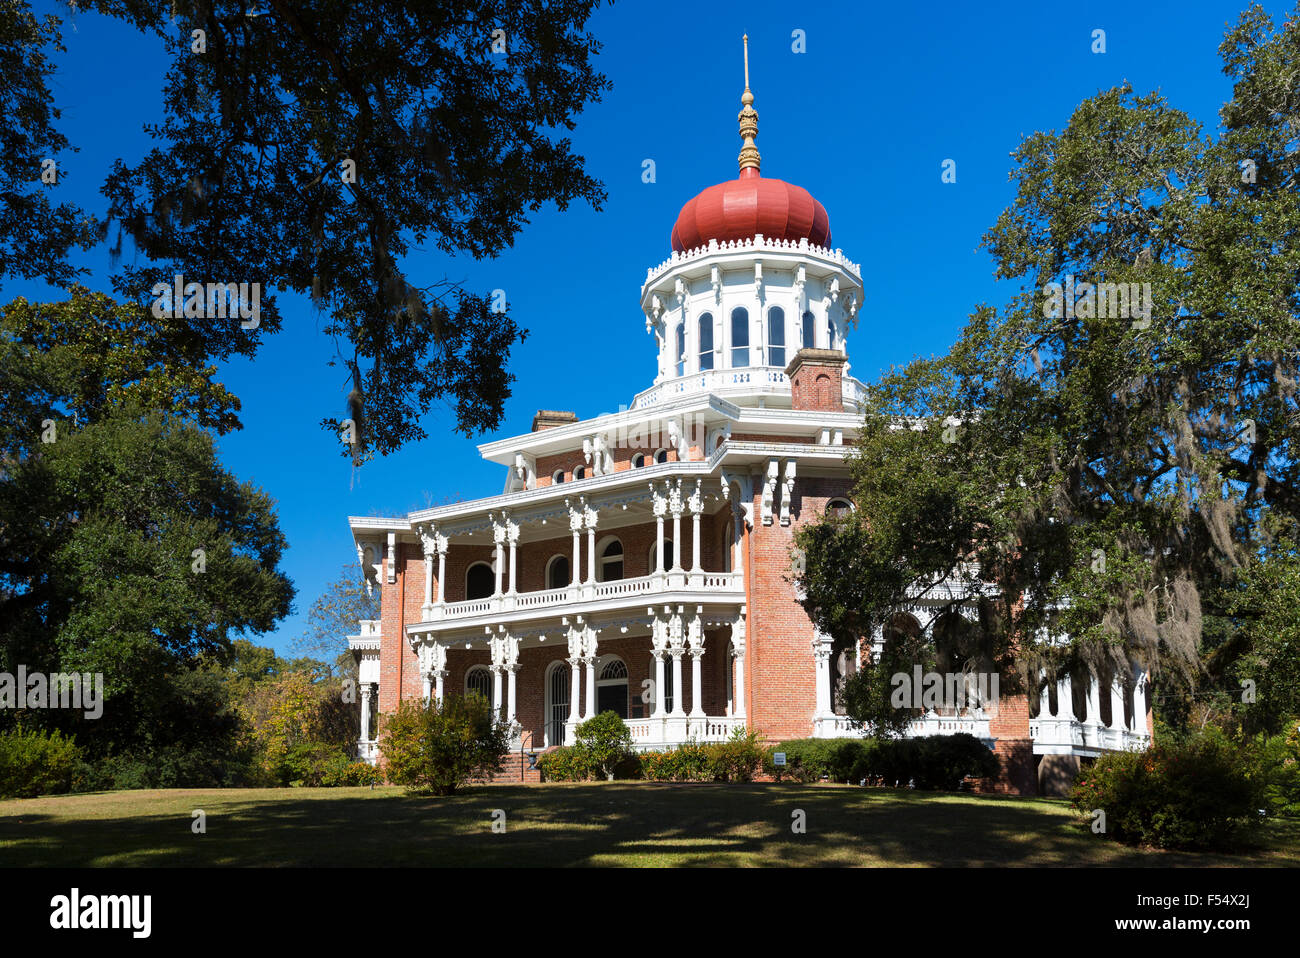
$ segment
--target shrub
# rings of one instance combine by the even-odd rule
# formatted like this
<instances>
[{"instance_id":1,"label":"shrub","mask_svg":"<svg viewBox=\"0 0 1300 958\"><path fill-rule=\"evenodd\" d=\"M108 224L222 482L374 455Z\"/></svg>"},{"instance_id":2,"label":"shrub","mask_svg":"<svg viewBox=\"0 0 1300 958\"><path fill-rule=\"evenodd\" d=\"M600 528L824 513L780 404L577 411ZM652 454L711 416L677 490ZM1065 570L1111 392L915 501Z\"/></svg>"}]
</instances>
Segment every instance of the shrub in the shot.
<instances>
[{"instance_id":1,"label":"shrub","mask_svg":"<svg viewBox=\"0 0 1300 958\"><path fill-rule=\"evenodd\" d=\"M1300 723L1290 733L1271 737L1263 745L1259 753L1260 770L1264 781L1265 798L1273 813L1289 817L1300 817Z\"/></svg>"},{"instance_id":2,"label":"shrub","mask_svg":"<svg viewBox=\"0 0 1300 958\"><path fill-rule=\"evenodd\" d=\"M590 765L609 780L613 781L615 769L632 753L630 731L622 718L614 711L605 711L580 724L575 731L576 747L583 752Z\"/></svg>"},{"instance_id":3,"label":"shrub","mask_svg":"<svg viewBox=\"0 0 1300 958\"><path fill-rule=\"evenodd\" d=\"M449 795L475 777L490 777L502 769L502 760L508 749L507 725L499 720L488 702L477 694L465 696L450 692L441 703L406 700L400 703L397 712L383 717L380 744L389 780L407 787L408 791Z\"/></svg>"},{"instance_id":4,"label":"shrub","mask_svg":"<svg viewBox=\"0 0 1300 958\"><path fill-rule=\"evenodd\" d=\"M322 787L353 787L375 785L382 783L383 775L379 769L363 761L350 760L346 755L335 755L325 762L320 770L318 785Z\"/></svg>"},{"instance_id":5,"label":"shrub","mask_svg":"<svg viewBox=\"0 0 1300 958\"><path fill-rule=\"evenodd\" d=\"M800 782L816 781L823 778L839 782L880 784L955 790L966 776L987 777L998 772L998 758L979 740L967 734L911 739L805 739L786 741L765 751L763 769L779 780L786 778ZM772 758L776 752L785 752L787 765L782 769L774 765Z\"/></svg>"},{"instance_id":6,"label":"shrub","mask_svg":"<svg viewBox=\"0 0 1300 958\"><path fill-rule=\"evenodd\" d=\"M1078 776L1072 791L1072 805L1089 818L1097 808L1105 812L1105 835L1118 841L1172 848L1227 848L1249 840L1260 821L1259 810L1264 803L1265 778L1247 750L1236 746L1217 736L1203 733L1180 742L1160 743L1144 752L1106 753Z\"/></svg>"},{"instance_id":7,"label":"shrub","mask_svg":"<svg viewBox=\"0 0 1300 958\"><path fill-rule=\"evenodd\" d=\"M764 751L760 744L761 733L741 726L734 728L728 741L706 747L709 776L713 781L750 782L762 766Z\"/></svg>"},{"instance_id":8,"label":"shrub","mask_svg":"<svg viewBox=\"0 0 1300 958\"><path fill-rule=\"evenodd\" d=\"M544 753L537 762L543 781L586 781L592 778L595 771L585 751L574 746L560 746Z\"/></svg>"},{"instance_id":9,"label":"shrub","mask_svg":"<svg viewBox=\"0 0 1300 958\"><path fill-rule=\"evenodd\" d=\"M0 797L30 797L67 792L71 789L74 766L79 762L79 752L73 737L65 737L57 730L50 732L17 728L0 735Z\"/></svg>"}]
</instances>

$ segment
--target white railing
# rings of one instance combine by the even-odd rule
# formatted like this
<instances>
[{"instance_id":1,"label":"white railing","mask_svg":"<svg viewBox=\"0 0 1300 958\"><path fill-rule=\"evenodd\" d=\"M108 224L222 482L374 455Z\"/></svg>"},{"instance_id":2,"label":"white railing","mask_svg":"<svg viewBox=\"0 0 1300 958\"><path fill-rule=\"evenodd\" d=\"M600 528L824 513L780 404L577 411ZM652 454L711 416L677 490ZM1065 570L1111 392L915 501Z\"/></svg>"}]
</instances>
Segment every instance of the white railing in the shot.
<instances>
[{"instance_id":1,"label":"white railing","mask_svg":"<svg viewBox=\"0 0 1300 958\"><path fill-rule=\"evenodd\" d=\"M701 743L715 743L728 741L736 728L746 726L745 718L716 716L708 717L678 717L666 716L661 718L629 719L626 723L629 729L634 747L642 750L679 745L689 741Z\"/></svg>"},{"instance_id":2,"label":"white railing","mask_svg":"<svg viewBox=\"0 0 1300 958\"><path fill-rule=\"evenodd\" d=\"M743 573L695 573L679 571L604 582L590 583L535 592L495 596L430 606L430 620L460 619L525 609L539 609L560 606L576 602L615 599L636 596L647 596L670 591L688 590L719 594L743 592Z\"/></svg>"},{"instance_id":3,"label":"white railing","mask_svg":"<svg viewBox=\"0 0 1300 958\"><path fill-rule=\"evenodd\" d=\"M1029 723L1029 730L1036 749L1061 751L1077 749L1106 751L1137 750L1144 749L1150 745L1150 735L1123 727L1111 727L1098 723L1085 722L1071 717L1063 718L1032 718Z\"/></svg>"},{"instance_id":4,"label":"white railing","mask_svg":"<svg viewBox=\"0 0 1300 958\"><path fill-rule=\"evenodd\" d=\"M943 735L968 734L981 739L991 739L990 718L971 715L945 716L930 714L912 720L904 728L902 737L915 738ZM813 737L822 738L849 737L865 737L871 734L870 728L856 725L846 716L835 715L817 718L814 723Z\"/></svg>"}]
</instances>

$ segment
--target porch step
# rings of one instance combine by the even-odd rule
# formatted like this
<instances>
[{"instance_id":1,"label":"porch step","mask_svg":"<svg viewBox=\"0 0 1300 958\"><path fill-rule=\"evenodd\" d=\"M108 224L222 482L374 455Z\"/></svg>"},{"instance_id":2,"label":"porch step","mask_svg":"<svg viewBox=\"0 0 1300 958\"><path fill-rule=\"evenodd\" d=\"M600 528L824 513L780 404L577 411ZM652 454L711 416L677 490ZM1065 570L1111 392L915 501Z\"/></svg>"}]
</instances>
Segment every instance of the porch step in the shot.
<instances>
[{"instance_id":1,"label":"porch step","mask_svg":"<svg viewBox=\"0 0 1300 958\"><path fill-rule=\"evenodd\" d=\"M492 777L489 782L496 784L541 783L541 773L537 768L528 769L529 762L526 754L522 755L517 750L506 755L503 760L503 770ZM471 780L477 784L483 784L487 780L476 778Z\"/></svg>"}]
</instances>

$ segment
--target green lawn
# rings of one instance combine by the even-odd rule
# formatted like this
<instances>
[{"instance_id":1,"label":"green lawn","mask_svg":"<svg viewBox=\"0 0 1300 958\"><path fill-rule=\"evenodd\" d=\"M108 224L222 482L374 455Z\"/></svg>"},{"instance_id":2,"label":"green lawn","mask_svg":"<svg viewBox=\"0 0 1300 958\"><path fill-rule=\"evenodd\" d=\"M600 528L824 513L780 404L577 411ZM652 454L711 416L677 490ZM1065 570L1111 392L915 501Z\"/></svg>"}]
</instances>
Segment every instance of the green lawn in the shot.
<instances>
[{"instance_id":1,"label":"green lawn","mask_svg":"<svg viewBox=\"0 0 1300 958\"><path fill-rule=\"evenodd\" d=\"M1300 822L1271 822L1266 833L1268 847L1240 856L1183 854L1123 848L1079 826L1063 801L915 792L827 785L678 785L623 783L479 786L449 799L409 797L400 788L173 790L103 793L0 802L0 866L117 866L566 865L839 865L872 866L994 865L1039 866L1068 865L1300 865ZM792 811L806 812L807 834L791 833ZM193 810L206 812L206 835L192 833ZM506 833L492 832L493 809L506 810Z\"/></svg>"}]
</instances>

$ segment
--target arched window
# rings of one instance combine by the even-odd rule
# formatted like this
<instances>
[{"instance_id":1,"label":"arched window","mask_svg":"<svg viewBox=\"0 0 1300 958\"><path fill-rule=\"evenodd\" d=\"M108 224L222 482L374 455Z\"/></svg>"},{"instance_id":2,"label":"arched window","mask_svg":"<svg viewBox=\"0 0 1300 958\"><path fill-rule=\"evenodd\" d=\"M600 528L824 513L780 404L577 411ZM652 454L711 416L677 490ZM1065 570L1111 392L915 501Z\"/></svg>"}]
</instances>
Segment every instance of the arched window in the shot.
<instances>
[{"instance_id":1,"label":"arched window","mask_svg":"<svg viewBox=\"0 0 1300 958\"><path fill-rule=\"evenodd\" d=\"M628 671L626 665L621 659L614 657L603 666L596 683L596 713L600 714L606 711L612 711L625 719L629 717L628 702L629 685L628 680Z\"/></svg>"},{"instance_id":2,"label":"arched window","mask_svg":"<svg viewBox=\"0 0 1300 958\"><path fill-rule=\"evenodd\" d=\"M673 541L670 539L665 539L664 544L664 554L663 569L666 571L672 567L674 550ZM658 542L653 542L650 547L648 558L648 568L652 574L657 569L657 556Z\"/></svg>"},{"instance_id":3,"label":"arched window","mask_svg":"<svg viewBox=\"0 0 1300 958\"><path fill-rule=\"evenodd\" d=\"M624 553L622 543L618 540L613 538L601 551L599 563L600 569L599 581L616 581L623 579L623 561Z\"/></svg>"},{"instance_id":4,"label":"arched window","mask_svg":"<svg viewBox=\"0 0 1300 958\"><path fill-rule=\"evenodd\" d=\"M564 470L560 469L561 470L556 470L552 477L553 484L559 484L565 482L565 475Z\"/></svg>"},{"instance_id":5,"label":"arched window","mask_svg":"<svg viewBox=\"0 0 1300 958\"><path fill-rule=\"evenodd\" d=\"M686 342L685 323L680 323L676 328L676 358L677 374L679 377L685 375L685 362Z\"/></svg>"},{"instance_id":6,"label":"arched window","mask_svg":"<svg viewBox=\"0 0 1300 958\"><path fill-rule=\"evenodd\" d=\"M487 667L479 665L470 668L466 674L465 689L467 695L478 694L488 702L490 706L494 705L492 698L493 685L490 671Z\"/></svg>"},{"instance_id":7,"label":"arched window","mask_svg":"<svg viewBox=\"0 0 1300 958\"><path fill-rule=\"evenodd\" d=\"M486 562L475 562L466 570L466 599L476 599L489 597L493 595L495 590L495 575L492 565Z\"/></svg>"},{"instance_id":8,"label":"arched window","mask_svg":"<svg viewBox=\"0 0 1300 958\"><path fill-rule=\"evenodd\" d=\"M570 706L570 670L567 664L561 661L552 664L549 669L546 681L546 709L545 746L563 745L565 728Z\"/></svg>"},{"instance_id":9,"label":"arched window","mask_svg":"<svg viewBox=\"0 0 1300 958\"><path fill-rule=\"evenodd\" d=\"M711 314L706 312L698 318L699 370L703 371L713 369L713 318Z\"/></svg>"},{"instance_id":10,"label":"arched window","mask_svg":"<svg viewBox=\"0 0 1300 958\"><path fill-rule=\"evenodd\" d=\"M802 318L802 344L803 348L815 348L815 319L812 311L804 311Z\"/></svg>"},{"instance_id":11,"label":"arched window","mask_svg":"<svg viewBox=\"0 0 1300 958\"><path fill-rule=\"evenodd\" d=\"M838 518L849 515L853 510L852 504L847 500L843 498L833 498L827 504L825 510L825 515Z\"/></svg>"},{"instance_id":12,"label":"arched window","mask_svg":"<svg viewBox=\"0 0 1300 958\"><path fill-rule=\"evenodd\" d=\"M826 323L827 333L827 349L835 349L835 329L834 322L828 314Z\"/></svg>"},{"instance_id":13,"label":"arched window","mask_svg":"<svg viewBox=\"0 0 1300 958\"><path fill-rule=\"evenodd\" d=\"M546 568L546 589L553 589L562 588L570 584L570 563L568 557L564 555L555 555L549 561Z\"/></svg>"},{"instance_id":14,"label":"arched window","mask_svg":"<svg viewBox=\"0 0 1300 958\"><path fill-rule=\"evenodd\" d=\"M749 366L749 325L747 308L737 306L731 313L731 364L733 368Z\"/></svg>"},{"instance_id":15,"label":"arched window","mask_svg":"<svg viewBox=\"0 0 1300 958\"><path fill-rule=\"evenodd\" d=\"M645 456L641 453L637 453L632 456L631 463L632 468L642 468L645 464Z\"/></svg>"},{"instance_id":16,"label":"arched window","mask_svg":"<svg viewBox=\"0 0 1300 958\"><path fill-rule=\"evenodd\" d=\"M768 365L784 368L786 364L785 339L785 324L783 308L773 307L768 310Z\"/></svg>"},{"instance_id":17,"label":"arched window","mask_svg":"<svg viewBox=\"0 0 1300 958\"><path fill-rule=\"evenodd\" d=\"M586 477L586 471L584 466L578 466L573 471L573 477L575 481L583 479Z\"/></svg>"},{"instance_id":18,"label":"arched window","mask_svg":"<svg viewBox=\"0 0 1300 958\"><path fill-rule=\"evenodd\" d=\"M667 449L658 449L655 454L654 459L657 464L661 464L669 462Z\"/></svg>"}]
</instances>

